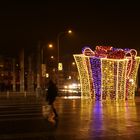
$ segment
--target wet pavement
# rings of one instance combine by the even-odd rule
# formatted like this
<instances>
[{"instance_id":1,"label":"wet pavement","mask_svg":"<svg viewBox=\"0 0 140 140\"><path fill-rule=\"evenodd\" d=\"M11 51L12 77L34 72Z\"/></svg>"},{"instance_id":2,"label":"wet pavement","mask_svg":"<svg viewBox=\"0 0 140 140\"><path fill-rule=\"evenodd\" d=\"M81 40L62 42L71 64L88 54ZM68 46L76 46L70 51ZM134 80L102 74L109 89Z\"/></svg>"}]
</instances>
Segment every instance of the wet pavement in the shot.
<instances>
[{"instance_id":1,"label":"wet pavement","mask_svg":"<svg viewBox=\"0 0 140 140\"><path fill-rule=\"evenodd\" d=\"M42 108L44 104L43 100L39 98L27 97L19 97L17 98L0 98L0 140L64 140L123 140L125 139L130 140L140 140L140 97L136 97L135 100L127 101L118 101L120 102L113 101L109 102L103 101L94 101L86 99L63 97L58 97L55 103L56 109L59 115L58 120L50 122L45 118L43 117Z\"/></svg>"}]
</instances>

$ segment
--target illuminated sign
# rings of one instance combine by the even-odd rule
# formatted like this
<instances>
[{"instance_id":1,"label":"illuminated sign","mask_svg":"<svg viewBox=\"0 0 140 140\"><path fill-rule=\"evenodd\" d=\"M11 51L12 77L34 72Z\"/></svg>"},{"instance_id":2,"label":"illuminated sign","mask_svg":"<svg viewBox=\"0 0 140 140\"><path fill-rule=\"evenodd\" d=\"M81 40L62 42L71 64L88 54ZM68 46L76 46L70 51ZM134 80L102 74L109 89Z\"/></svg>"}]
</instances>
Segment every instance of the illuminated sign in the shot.
<instances>
[{"instance_id":1,"label":"illuminated sign","mask_svg":"<svg viewBox=\"0 0 140 140\"><path fill-rule=\"evenodd\" d=\"M63 67L62 63L58 63L58 70L61 71L63 70Z\"/></svg>"}]
</instances>

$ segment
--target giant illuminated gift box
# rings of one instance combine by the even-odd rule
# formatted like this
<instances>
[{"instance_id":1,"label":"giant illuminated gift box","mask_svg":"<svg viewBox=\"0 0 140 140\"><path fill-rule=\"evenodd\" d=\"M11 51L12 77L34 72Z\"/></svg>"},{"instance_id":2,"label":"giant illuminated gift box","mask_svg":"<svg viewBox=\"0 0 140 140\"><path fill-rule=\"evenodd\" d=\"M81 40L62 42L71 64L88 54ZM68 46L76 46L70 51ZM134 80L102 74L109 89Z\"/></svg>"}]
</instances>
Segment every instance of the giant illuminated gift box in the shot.
<instances>
[{"instance_id":1,"label":"giant illuminated gift box","mask_svg":"<svg viewBox=\"0 0 140 140\"><path fill-rule=\"evenodd\" d=\"M137 73L139 65L140 59L137 55L137 51L133 49L123 49L115 48L108 46L96 46L96 47L95 51L93 51L88 47L84 47L82 51L82 54L75 54L73 55L77 66L80 80L81 88L81 95L82 97L93 98L97 100L112 100L129 99L133 99L135 95L136 81Z\"/></svg>"}]
</instances>

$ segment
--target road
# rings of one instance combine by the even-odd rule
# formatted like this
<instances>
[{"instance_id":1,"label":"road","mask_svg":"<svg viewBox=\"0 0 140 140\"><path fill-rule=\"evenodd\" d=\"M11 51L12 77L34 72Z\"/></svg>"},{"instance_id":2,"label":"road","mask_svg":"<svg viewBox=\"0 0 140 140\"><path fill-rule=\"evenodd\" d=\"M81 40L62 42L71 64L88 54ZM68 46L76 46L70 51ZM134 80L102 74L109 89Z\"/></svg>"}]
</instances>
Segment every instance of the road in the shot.
<instances>
[{"instance_id":1,"label":"road","mask_svg":"<svg viewBox=\"0 0 140 140\"><path fill-rule=\"evenodd\" d=\"M55 103L55 106L59 115L57 122L50 122L45 118L43 117L42 108L44 104L44 100L42 98L34 97L25 97L21 96L17 97L10 97L9 98L3 97L0 98L0 140L63 140L61 139L70 140L119 140L123 139L132 140L138 139L139 140L140 136L140 97L136 97L135 101L118 102L114 101L110 102L94 101L86 99L75 98L63 97L58 97Z\"/></svg>"}]
</instances>

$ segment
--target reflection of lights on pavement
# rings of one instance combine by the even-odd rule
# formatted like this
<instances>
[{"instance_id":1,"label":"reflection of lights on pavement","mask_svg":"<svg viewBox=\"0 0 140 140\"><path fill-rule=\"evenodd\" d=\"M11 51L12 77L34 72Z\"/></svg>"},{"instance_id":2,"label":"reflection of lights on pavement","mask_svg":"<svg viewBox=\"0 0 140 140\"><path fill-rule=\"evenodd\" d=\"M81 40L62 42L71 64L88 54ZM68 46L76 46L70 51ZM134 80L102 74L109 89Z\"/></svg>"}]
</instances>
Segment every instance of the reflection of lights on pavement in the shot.
<instances>
[{"instance_id":1,"label":"reflection of lights on pavement","mask_svg":"<svg viewBox=\"0 0 140 140\"><path fill-rule=\"evenodd\" d=\"M68 99L77 99L82 97L79 96L65 96L61 98Z\"/></svg>"}]
</instances>

